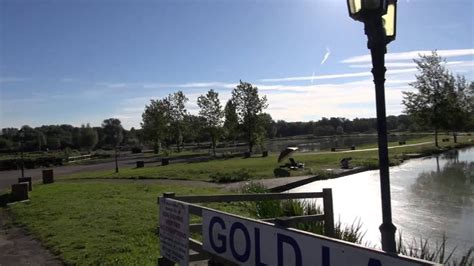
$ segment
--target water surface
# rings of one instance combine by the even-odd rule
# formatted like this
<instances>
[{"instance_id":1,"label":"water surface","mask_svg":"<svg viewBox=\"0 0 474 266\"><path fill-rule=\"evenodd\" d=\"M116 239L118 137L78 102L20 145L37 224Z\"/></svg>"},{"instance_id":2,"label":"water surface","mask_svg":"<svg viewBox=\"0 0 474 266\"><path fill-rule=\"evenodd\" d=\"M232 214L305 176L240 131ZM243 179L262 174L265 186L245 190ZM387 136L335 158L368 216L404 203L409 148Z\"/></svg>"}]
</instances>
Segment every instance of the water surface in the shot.
<instances>
[{"instance_id":1,"label":"water surface","mask_svg":"<svg viewBox=\"0 0 474 266\"><path fill-rule=\"evenodd\" d=\"M435 157L409 160L398 167L390 167L393 222L406 241L411 241L415 238L430 238L433 242L442 240L443 233L447 235L449 247L457 246L458 254L474 245L474 146L463 150L451 152ZM350 224L359 218L366 233L364 240L380 247L380 233L378 228L382 222L379 175L379 171L368 171L335 179L314 182L291 191L296 192L320 191L324 188L332 188L333 193L335 220L339 219L345 224Z\"/></svg>"}]
</instances>

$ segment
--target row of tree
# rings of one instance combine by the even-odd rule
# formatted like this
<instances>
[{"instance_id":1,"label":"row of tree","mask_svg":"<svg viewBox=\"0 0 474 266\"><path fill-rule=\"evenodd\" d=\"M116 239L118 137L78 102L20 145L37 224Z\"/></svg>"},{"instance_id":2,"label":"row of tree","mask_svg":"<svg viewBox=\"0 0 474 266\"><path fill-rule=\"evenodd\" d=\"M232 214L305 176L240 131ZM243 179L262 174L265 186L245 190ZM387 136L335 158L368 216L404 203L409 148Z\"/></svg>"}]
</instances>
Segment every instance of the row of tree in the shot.
<instances>
[{"instance_id":1,"label":"row of tree","mask_svg":"<svg viewBox=\"0 0 474 266\"><path fill-rule=\"evenodd\" d=\"M15 150L21 145L27 151L58 150L68 148L89 151L93 149L112 149L122 143L126 143L130 145L138 145L139 141L136 130L132 129L128 131L123 129L119 119L111 118L103 121L101 127L92 127L88 124L78 127L74 127L70 125L46 125L39 127L33 128L26 125L20 129L14 128L3 128L1 132L0 141L0 150L6 150L4 151Z\"/></svg>"},{"instance_id":2,"label":"row of tree","mask_svg":"<svg viewBox=\"0 0 474 266\"><path fill-rule=\"evenodd\" d=\"M197 102L200 109L199 116L194 116L188 113L185 106L188 100L182 91L170 94L164 98L155 100L151 100L150 104L145 107L145 111L142 115L142 127L145 139L152 141L156 153L159 151L163 143L168 146L170 143L174 142L179 153L184 141L183 131L191 131L201 135L210 140L214 155L218 141L225 136L235 142L241 135L247 142L250 153L256 143L262 143L266 135L266 126L268 126L273 122L270 116L262 112L267 106L265 96L260 97L258 93L258 88L249 83L240 81L240 83L232 92L232 96L223 110L220 100L218 92L211 89L204 95L199 96ZM189 137L195 140L201 138L188 134Z\"/></svg>"},{"instance_id":3,"label":"row of tree","mask_svg":"<svg viewBox=\"0 0 474 266\"><path fill-rule=\"evenodd\" d=\"M419 72L416 76L416 81L410 84L417 91L413 92L404 92L403 104L405 105L405 113L414 118L417 124L434 129L436 146L438 146L438 130L452 131L456 142L456 132L460 131L473 130L474 120L474 82L467 82L464 76L455 75L447 70L445 66L445 60L434 51L431 55L421 55L419 59L414 60L417 66Z\"/></svg>"},{"instance_id":4,"label":"row of tree","mask_svg":"<svg viewBox=\"0 0 474 266\"><path fill-rule=\"evenodd\" d=\"M179 152L186 143L210 142L214 152L219 141L224 140L228 142L245 141L248 145L248 151L252 151L255 145L263 145L266 138L285 137L301 135L327 136L358 133L376 133L376 118L356 118L352 120L338 117L324 118L318 121L298 122L274 121L270 115L264 112L268 105L266 97L259 95L258 88L246 82L242 82L232 90L232 96L222 108L218 93L212 89L198 98L199 114L194 116L187 111L186 106L188 99L181 90L161 99L151 100L142 114L141 129L124 130L119 119L112 118L104 120L101 127L92 127L87 124L80 127L74 127L70 125L51 125L34 128L27 126L22 127L24 135L23 144L26 150L64 149L69 148L86 150L97 149L113 149L119 145L132 146L152 145L157 153L164 144L168 148L174 143ZM423 131L434 130L436 137L439 130L456 132L474 130L474 82L469 82L462 76L455 76L445 68L445 60L434 53L415 60L419 72L416 76L416 81L410 84L416 91L404 92L403 102L405 109L403 115L387 117L387 130L392 131ZM15 128L3 128L0 137L0 150L16 150L20 145L19 131Z\"/></svg>"}]
</instances>

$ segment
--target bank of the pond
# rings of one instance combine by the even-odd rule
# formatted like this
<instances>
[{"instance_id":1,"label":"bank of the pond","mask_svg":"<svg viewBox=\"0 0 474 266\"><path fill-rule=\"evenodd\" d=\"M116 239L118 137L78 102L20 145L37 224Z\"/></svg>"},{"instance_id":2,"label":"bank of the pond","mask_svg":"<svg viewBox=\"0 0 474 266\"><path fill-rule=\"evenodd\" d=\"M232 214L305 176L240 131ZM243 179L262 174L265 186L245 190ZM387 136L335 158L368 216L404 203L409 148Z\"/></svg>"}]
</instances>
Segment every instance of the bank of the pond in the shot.
<instances>
[{"instance_id":1,"label":"bank of the pond","mask_svg":"<svg viewBox=\"0 0 474 266\"><path fill-rule=\"evenodd\" d=\"M84 171L59 177L61 179L92 179L101 178L124 179L172 179L208 181L229 179L229 177L237 177L232 181L265 179L274 177L274 170L279 168L283 164L277 162L278 154L271 154L267 157L235 158L217 158L213 160L201 162L174 163L164 166L145 166L144 168L124 167L120 168L119 173L115 173L114 169L98 171ZM378 154L377 149L370 148L365 150L358 150L350 152L298 153L294 155L294 159L305 164L305 168L298 170L291 170L287 169L290 176L305 176L309 175L313 176L317 175L324 176L328 175L327 169L340 169L340 161L344 158L351 157L351 166L367 169L376 169L378 166ZM459 144L447 143L441 143L441 147L435 147L433 143L419 143L411 145L401 146L391 146L389 156L391 166L397 165L412 156L427 156L442 152L448 149L457 148L467 145L474 145L468 138L461 139Z\"/></svg>"},{"instance_id":2,"label":"bank of the pond","mask_svg":"<svg viewBox=\"0 0 474 266\"><path fill-rule=\"evenodd\" d=\"M158 213L157 197L165 192L174 192L179 195L219 194L224 192L220 189L213 187L173 185L98 182L76 183L69 182L46 185L37 185L31 193L29 202L14 204L5 209L16 225L21 227L36 238L53 253L58 255L67 265L96 265L100 264L129 265L155 265L159 256L159 248L157 235ZM219 209L233 213L245 214L247 209L237 204L219 204Z\"/></svg>"},{"instance_id":3,"label":"bank of the pond","mask_svg":"<svg viewBox=\"0 0 474 266\"><path fill-rule=\"evenodd\" d=\"M350 169L331 168L321 169L317 175L310 175L286 177L257 179L246 181L236 182L226 185L226 187L235 190L251 182L260 183L272 192L281 192L296 188L317 181L337 178L377 169L377 166L370 165L368 166L357 166ZM400 165L400 164L410 159L429 157L451 151L474 146L474 143L463 143L450 147L452 146L438 148L421 150L417 153L411 153L403 154L396 160L392 160L391 167Z\"/></svg>"}]
</instances>

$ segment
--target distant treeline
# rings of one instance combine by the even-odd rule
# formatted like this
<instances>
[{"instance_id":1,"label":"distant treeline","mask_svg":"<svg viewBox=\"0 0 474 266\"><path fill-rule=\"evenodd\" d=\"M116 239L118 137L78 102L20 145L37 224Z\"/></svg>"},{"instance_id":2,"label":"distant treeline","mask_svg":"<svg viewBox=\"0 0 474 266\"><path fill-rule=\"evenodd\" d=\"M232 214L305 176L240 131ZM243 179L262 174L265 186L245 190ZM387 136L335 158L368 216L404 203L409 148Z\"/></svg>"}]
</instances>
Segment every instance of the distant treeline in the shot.
<instances>
[{"instance_id":1,"label":"distant treeline","mask_svg":"<svg viewBox=\"0 0 474 266\"><path fill-rule=\"evenodd\" d=\"M92 127L88 125L77 127L70 125L47 125L33 128L26 125L22 127L23 133L23 145L20 141L21 135L18 128L2 128L0 138L0 151L17 151L22 144L25 151L43 151L47 150L74 149L87 151L94 149L112 149L117 145L129 148L147 146L151 147L151 143L145 138L141 129L132 128L128 130L122 128L118 119L106 119L101 127ZM287 137L301 135L330 136L344 134L369 133L376 133L376 118L356 118L352 120L344 118L323 118L319 121L299 122L288 122L281 120L275 121L266 113L268 123L265 126L267 138L271 139L281 137ZM189 114L190 125L186 125L193 130L183 130L183 141L187 143L204 142L210 141L210 136L200 123L198 117ZM427 129L417 126L407 115L387 116L387 127L389 131L421 131ZM223 141L235 141L230 137L224 135ZM245 136L238 136L236 140L244 140ZM114 131L114 127L119 129Z\"/></svg>"}]
</instances>

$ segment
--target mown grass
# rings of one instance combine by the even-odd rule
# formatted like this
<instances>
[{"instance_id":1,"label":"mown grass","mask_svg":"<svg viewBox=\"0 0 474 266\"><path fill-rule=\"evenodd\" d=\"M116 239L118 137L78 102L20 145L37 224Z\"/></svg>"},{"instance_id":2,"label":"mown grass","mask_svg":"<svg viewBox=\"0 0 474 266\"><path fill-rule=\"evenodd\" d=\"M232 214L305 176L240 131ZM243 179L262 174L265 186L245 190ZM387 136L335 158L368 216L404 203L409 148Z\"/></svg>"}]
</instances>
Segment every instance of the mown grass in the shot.
<instances>
[{"instance_id":1,"label":"mown grass","mask_svg":"<svg viewBox=\"0 0 474 266\"><path fill-rule=\"evenodd\" d=\"M164 192L172 191L178 194L206 194L219 193L219 189L211 188L176 186L99 183L78 183L56 184L36 186L34 190L30 195L30 202L13 204L9 209L15 223L22 225L56 254L60 255L66 264L75 265L156 265L159 254L158 237L156 233L158 221L158 212L157 197ZM227 210L232 209L235 213L244 211L234 207L223 206Z\"/></svg>"},{"instance_id":2,"label":"mown grass","mask_svg":"<svg viewBox=\"0 0 474 266\"><path fill-rule=\"evenodd\" d=\"M218 194L223 192L216 188L206 187L189 187L181 185L157 185L129 183L105 183L91 181L84 183L58 183L47 185L38 185L30 195L30 202L12 204L8 210L14 222L23 226L68 265L155 265L159 256L159 239L157 234L158 214L157 197L165 192L174 192L178 195ZM285 201L277 204L273 201L267 201L268 205L264 203L245 203L209 204L208 206L220 210L245 216L258 218L321 213L316 205L303 201ZM472 265L472 249L462 258L453 258L445 250L445 241L433 251L425 242L420 242L420 248L416 245L401 246L400 253L422 258L454 262L452 265ZM357 243L362 243L361 223L348 226L336 223L336 234L338 238ZM324 230L320 223L296 225L301 229L324 234ZM246 193L257 193L267 191L263 186L254 185L247 188ZM191 222L199 222L197 218L193 217Z\"/></svg>"},{"instance_id":3,"label":"mown grass","mask_svg":"<svg viewBox=\"0 0 474 266\"><path fill-rule=\"evenodd\" d=\"M105 171L85 172L64 176L59 178L124 178L143 179L147 178L158 179L176 179L199 180L211 181L211 176L217 173L224 176L240 171L248 173L250 179L255 179L270 178L274 176L273 170L283 164L277 162L278 154L271 154L267 157L237 158L217 159L203 162L181 163L172 164L165 166L159 166L140 168L121 168L119 173L115 173L113 168ZM377 150L362 151L361 149L349 152L296 153L294 157L297 161L305 163L305 169L291 171L291 176L306 175L312 175L324 173L328 169L340 168L340 159L347 157L352 157L351 165L362 167L369 169L376 169L378 166L378 154ZM397 165L402 162L406 154L415 154L428 155L436 153L455 145L451 142L444 143L440 141L441 149L435 147L433 143L430 143L418 146L403 146L395 145L393 149L389 149L390 165ZM459 137L459 145L468 143L468 137Z\"/></svg>"}]
</instances>

